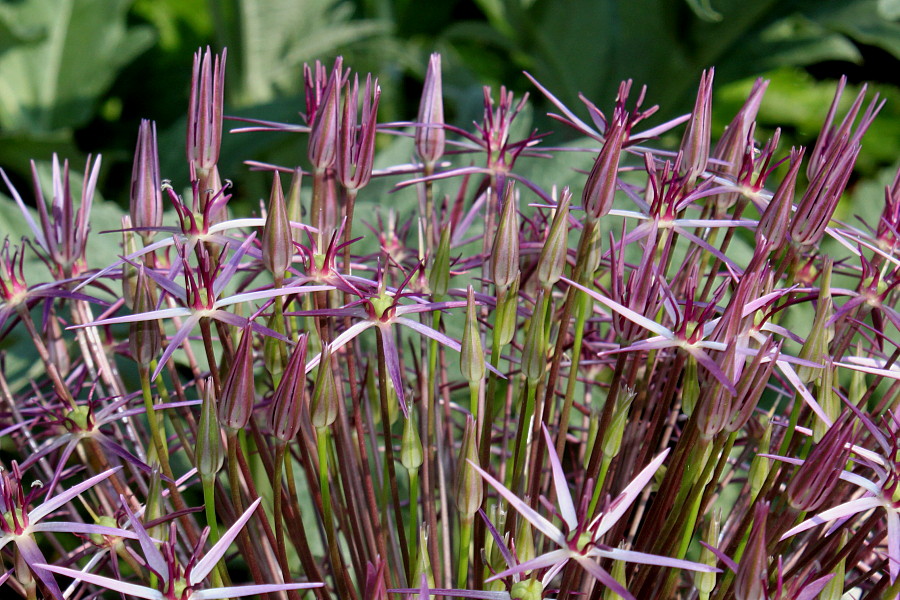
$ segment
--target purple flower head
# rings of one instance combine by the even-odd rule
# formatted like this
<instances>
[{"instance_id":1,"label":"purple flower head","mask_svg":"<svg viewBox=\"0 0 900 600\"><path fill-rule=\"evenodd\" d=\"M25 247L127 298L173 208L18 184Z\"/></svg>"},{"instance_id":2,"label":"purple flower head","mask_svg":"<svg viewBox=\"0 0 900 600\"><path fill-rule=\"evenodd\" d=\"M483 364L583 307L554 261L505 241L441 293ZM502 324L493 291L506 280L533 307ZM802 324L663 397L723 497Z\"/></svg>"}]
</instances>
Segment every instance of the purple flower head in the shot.
<instances>
[{"instance_id":1,"label":"purple flower head","mask_svg":"<svg viewBox=\"0 0 900 600\"><path fill-rule=\"evenodd\" d=\"M192 173L192 179L197 178L204 182L218 162L222 133L224 94L224 79L227 50L223 49L221 55L214 55L208 46L205 52L198 50L194 55L188 116L186 151Z\"/></svg>"},{"instance_id":2,"label":"purple flower head","mask_svg":"<svg viewBox=\"0 0 900 600\"><path fill-rule=\"evenodd\" d=\"M348 190L358 190L366 186L371 179L374 156L377 113L381 91L376 78L373 84L371 75L367 75L363 99L361 119L357 119L359 88L358 77L354 76L352 87L348 81L345 85L343 112L338 139L336 167L338 181Z\"/></svg>"}]
</instances>

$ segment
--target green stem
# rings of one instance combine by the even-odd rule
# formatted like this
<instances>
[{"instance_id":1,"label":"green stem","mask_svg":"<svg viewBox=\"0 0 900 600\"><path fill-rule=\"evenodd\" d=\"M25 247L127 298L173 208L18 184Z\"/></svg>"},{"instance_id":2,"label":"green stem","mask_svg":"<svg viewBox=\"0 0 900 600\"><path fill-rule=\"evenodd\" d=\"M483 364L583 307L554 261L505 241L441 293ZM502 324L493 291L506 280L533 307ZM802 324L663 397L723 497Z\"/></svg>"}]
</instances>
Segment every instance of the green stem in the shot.
<instances>
[{"instance_id":1,"label":"green stem","mask_svg":"<svg viewBox=\"0 0 900 600\"><path fill-rule=\"evenodd\" d=\"M471 541L472 529L474 517L465 517L460 515L460 535L458 552L457 585L457 589L466 589L468 570L469 553Z\"/></svg>"},{"instance_id":2,"label":"green stem","mask_svg":"<svg viewBox=\"0 0 900 600\"><path fill-rule=\"evenodd\" d=\"M412 561L417 555L418 525L418 496L419 480L418 469L408 469L409 483L409 509L408 532L409 555Z\"/></svg>"}]
</instances>

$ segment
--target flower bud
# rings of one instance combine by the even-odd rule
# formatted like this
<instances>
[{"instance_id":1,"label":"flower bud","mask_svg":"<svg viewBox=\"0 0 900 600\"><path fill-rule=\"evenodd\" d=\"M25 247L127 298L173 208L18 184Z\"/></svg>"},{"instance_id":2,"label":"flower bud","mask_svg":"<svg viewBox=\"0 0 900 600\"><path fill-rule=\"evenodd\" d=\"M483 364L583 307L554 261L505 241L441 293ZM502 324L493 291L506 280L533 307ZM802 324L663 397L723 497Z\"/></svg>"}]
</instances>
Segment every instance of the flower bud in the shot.
<instances>
[{"instance_id":1,"label":"flower bud","mask_svg":"<svg viewBox=\"0 0 900 600\"><path fill-rule=\"evenodd\" d=\"M718 546L718 542L721 520L721 509L716 509L712 514L709 519L703 533L703 541L710 546L714 547ZM694 584L700 595L700 598L708 598L715 587L717 577L715 572L705 572L697 571L694 575ZM703 547L700 554L700 563L712 568L715 568L718 561L717 557L709 548Z\"/></svg>"},{"instance_id":2,"label":"flower bud","mask_svg":"<svg viewBox=\"0 0 900 600\"><path fill-rule=\"evenodd\" d=\"M852 426L843 421L839 421L832 426L819 443L815 445L802 465L796 470L787 487L788 500L795 509L807 512L815 511L832 495L850 454L849 446L852 436Z\"/></svg>"},{"instance_id":3,"label":"flower bud","mask_svg":"<svg viewBox=\"0 0 900 600\"><path fill-rule=\"evenodd\" d=\"M352 87L348 82L345 87L344 106L338 139L338 149L336 161L337 180L348 190L358 190L366 186L371 178L374 158L377 112L381 91L376 79L373 86L371 75L368 75L363 100L361 120L357 124L358 92L358 79L355 75Z\"/></svg>"},{"instance_id":4,"label":"flower bud","mask_svg":"<svg viewBox=\"0 0 900 600\"><path fill-rule=\"evenodd\" d=\"M521 365L523 373L530 384L534 385L543 377L546 367L546 335L544 319L546 295L543 289L538 292L538 294L533 313L528 326L522 353Z\"/></svg>"},{"instance_id":5,"label":"flower bud","mask_svg":"<svg viewBox=\"0 0 900 600\"><path fill-rule=\"evenodd\" d=\"M273 396L270 426L275 437L282 442L287 443L294 439L300 430L304 394L306 390L305 368L307 351L307 334L301 334L288 362L285 372L278 385Z\"/></svg>"},{"instance_id":6,"label":"flower bud","mask_svg":"<svg viewBox=\"0 0 900 600\"><path fill-rule=\"evenodd\" d=\"M188 116L187 139L187 155L193 171L202 182L206 181L218 161L222 135L224 92L224 75L227 51L223 50L221 56L215 55L207 48L205 53L197 52L194 56L193 69ZM201 191L205 190L208 185L202 184Z\"/></svg>"},{"instance_id":7,"label":"flower bud","mask_svg":"<svg viewBox=\"0 0 900 600\"><path fill-rule=\"evenodd\" d=\"M500 346L504 346L510 343L514 337L516 332L516 327L518 303L518 296L520 276L518 272L508 289L498 291L494 328L497 337L497 341Z\"/></svg>"},{"instance_id":8,"label":"flower bud","mask_svg":"<svg viewBox=\"0 0 900 600\"><path fill-rule=\"evenodd\" d=\"M688 181L688 185L692 187L695 179L705 171L708 162L710 147L710 133L712 90L714 68L710 69L702 73L694 108L682 139L680 150L682 156L683 174Z\"/></svg>"},{"instance_id":9,"label":"flower bud","mask_svg":"<svg viewBox=\"0 0 900 600\"><path fill-rule=\"evenodd\" d=\"M490 268L494 283L498 290L507 288L519 274L519 230L517 205L518 201L518 195L515 190L514 183L510 182L507 187L503 208L501 212L500 219L496 232L490 258Z\"/></svg>"},{"instance_id":10,"label":"flower bud","mask_svg":"<svg viewBox=\"0 0 900 600\"><path fill-rule=\"evenodd\" d=\"M288 219L288 214L279 174L276 172L274 176L268 209L262 239L262 253L264 265L273 274L276 284L280 285L283 280L285 271L289 268L293 255L293 241L292 234Z\"/></svg>"},{"instance_id":11,"label":"flower bud","mask_svg":"<svg viewBox=\"0 0 900 600\"><path fill-rule=\"evenodd\" d=\"M302 169L298 166L293 172L291 182L286 201L287 208L286 209L289 222L298 223L302 222L302 200L301 196L302 186Z\"/></svg>"},{"instance_id":12,"label":"flower bud","mask_svg":"<svg viewBox=\"0 0 900 600\"><path fill-rule=\"evenodd\" d=\"M756 242L759 247L767 245L770 249L780 249L787 239L788 228L790 224L796 180L802 161L804 153L804 147L798 150L792 149L790 159L790 168L761 216L756 232Z\"/></svg>"},{"instance_id":13,"label":"flower bud","mask_svg":"<svg viewBox=\"0 0 900 600\"><path fill-rule=\"evenodd\" d=\"M617 176L621 152L628 135L628 114L618 110L610 121L605 134L604 145L594 164L586 182L582 197L582 203L588 220L596 220L606 215L612 209L617 183Z\"/></svg>"},{"instance_id":14,"label":"flower bud","mask_svg":"<svg viewBox=\"0 0 900 600\"><path fill-rule=\"evenodd\" d=\"M619 386L615 400L615 405L609 427L604 433L602 450L605 456L610 457L615 457L619 453L630 407L636 396L635 390L626 386Z\"/></svg>"},{"instance_id":15,"label":"flower bud","mask_svg":"<svg viewBox=\"0 0 900 600\"><path fill-rule=\"evenodd\" d=\"M764 596L765 584L767 577L766 524L769 506L769 502L759 502L756 506L753 524L747 545L738 567L735 579L734 590L736 600L761 600Z\"/></svg>"},{"instance_id":16,"label":"flower bud","mask_svg":"<svg viewBox=\"0 0 900 600\"><path fill-rule=\"evenodd\" d=\"M476 313L476 305L473 286L469 285L467 293L466 321L461 344L460 357L460 368L463 375L470 384L474 386L483 380L485 372L485 360Z\"/></svg>"},{"instance_id":17,"label":"flower bud","mask_svg":"<svg viewBox=\"0 0 900 600\"><path fill-rule=\"evenodd\" d=\"M530 578L526 580L521 580L513 584L509 592L511 600L541 600L543 597L543 586L539 580L535 578Z\"/></svg>"},{"instance_id":18,"label":"flower bud","mask_svg":"<svg viewBox=\"0 0 900 600\"><path fill-rule=\"evenodd\" d=\"M568 220L571 195L568 188L564 188L546 240L539 258L537 270L537 277L545 291L555 285L562 275L566 262L568 246Z\"/></svg>"},{"instance_id":19,"label":"flower bud","mask_svg":"<svg viewBox=\"0 0 900 600\"><path fill-rule=\"evenodd\" d=\"M137 290L137 267L125 261L122 266L122 297L126 306L134 312L134 303ZM132 222L130 216L124 214L121 220L123 237L122 246L124 256L131 256L139 250L137 243L137 235L132 230Z\"/></svg>"},{"instance_id":20,"label":"flower bud","mask_svg":"<svg viewBox=\"0 0 900 600\"><path fill-rule=\"evenodd\" d=\"M162 225L163 209L159 168L159 161L155 123L148 120L142 120L140 125L132 173L130 195L130 215L135 227L140 228L158 228ZM145 244L149 244L153 236L154 231L139 231Z\"/></svg>"},{"instance_id":21,"label":"flower bud","mask_svg":"<svg viewBox=\"0 0 900 600\"><path fill-rule=\"evenodd\" d=\"M161 333L158 320L152 319L150 320L134 321L130 323L129 349L132 356L141 367L146 368L159 352L162 344ZM149 277L145 274L144 267L140 266L138 273L136 287L136 293L134 310L135 314L150 312L155 309L155 301Z\"/></svg>"},{"instance_id":22,"label":"flower bud","mask_svg":"<svg viewBox=\"0 0 900 600\"><path fill-rule=\"evenodd\" d=\"M475 422L470 414L467 419L464 435L457 462L453 488L453 496L456 507L463 518L472 519L480 507L483 499L483 482L481 476L472 468L472 464L479 464Z\"/></svg>"},{"instance_id":23,"label":"flower bud","mask_svg":"<svg viewBox=\"0 0 900 600\"><path fill-rule=\"evenodd\" d=\"M240 342L235 352L234 359L223 387L221 400L218 414L221 425L232 431L243 429L249 422L255 402L255 387L253 361L252 328L248 325L243 328Z\"/></svg>"},{"instance_id":24,"label":"flower bud","mask_svg":"<svg viewBox=\"0 0 900 600\"><path fill-rule=\"evenodd\" d=\"M515 537L515 542L516 558L520 564L537 557L531 525L527 519L520 517L518 519Z\"/></svg>"},{"instance_id":25,"label":"flower bud","mask_svg":"<svg viewBox=\"0 0 900 600\"><path fill-rule=\"evenodd\" d=\"M428 539L427 528L423 527L419 531L419 538L417 559L413 573L413 581L420 581L424 578L429 588L434 588L435 582L433 570L430 561L428 550Z\"/></svg>"},{"instance_id":26,"label":"flower bud","mask_svg":"<svg viewBox=\"0 0 900 600\"><path fill-rule=\"evenodd\" d=\"M318 429L330 426L337 417L339 405L338 391L332 364L332 355L330 345L326 345L322 352L310 410L312 425Z\"/></svg>"},{"instance_id":27,"label":"flower bud","mask_svg":"<svg viewBox=\"0 0 900 600\"><path fill-rule=\"evenodd\" d=\"M443 156L445 141L443 104L442 93L441 56L437 53L433 53L430 58L423 89L417 120L420 126L416 128L415 137L415 146L418 154L426 164L433 164Z\"/></svg>"},{"instance_id":28,"label":"flower bud","mask_svg":"<svg viewBox=\"0 0 900 600\"><path fill-rule=\"evenodd\" d=\"M440 299L446 295L448 290L450 277L450 226L445 226L442 230L441 237L428 279L428 283L433 295L436 299Z\"/></svg>"},{"instance_id":29,"label":"flower bud","mask_svg":"<svg viewBox=\"0 0 900 600\"><path fill-rule=\"evenodd\" d=\"M401 457L401 464L409 471L415 471L419 469L424 461L424 451L415 421L411 412L409 417L404 420L404 427L402 437L400 457Z\"/></svg>"},{"instance_id":30,"label":"flower bud","mask_svg":"<svg viewBox=\"0 0 900 600\"><path fill-rule=\"evenodd\" d=\"M772 431L773 425L771 419L769 419L759 442L757 454L752 459L748 475L748 479L750 483L751 497L756 498L768 476L770 467L769 463L769 459L761 455L769 453L770 449Z\"/></svg>"},{"instance_id":31,"label":"flower bud","mask_svg":"<svg viewBox=\"0 0 900 600\"><path fill-rule=\"evenodd\" d=\"M195 450L196 468L202 479L207 480L215 476L223 465L224 455L221 442L220 427L216 416L217 412L217 401L215 395L215 387L213 379L209 376L203 389L200 418L198 423Z\"/></svg>"},{"instance_id":32,"label":"flower bud","mask_svg":"<svg viewBox=\"0 0 900 600\"><path fill-rule=\"evenodd\" d=\"M831 320L834 312L830 285L832 269L832 262L831 258L826 258L818 288L819 294L815 317L811 330L800 351L799 358L818 364L823 364L828 353L828 346L834 335L834 326ZM797 369L797 375L805 384L821 377L822 367L809 367L801 364Z\"/></svg>"},{"instance_id":33,"label":"flower bud","mask_svg":"<svg viewBox=\"0 0 900 600\"><path fill-rule=\"evenodd\" d=\"M308 153L310 161L317 171L321 172L333 165L336 157L336 153L339 119L340 90L343 84L344 74L342 66L342 57L338 57L335 62L334 67L316 106L312 119L308 147Z\"/></svg>"}]
</instances>

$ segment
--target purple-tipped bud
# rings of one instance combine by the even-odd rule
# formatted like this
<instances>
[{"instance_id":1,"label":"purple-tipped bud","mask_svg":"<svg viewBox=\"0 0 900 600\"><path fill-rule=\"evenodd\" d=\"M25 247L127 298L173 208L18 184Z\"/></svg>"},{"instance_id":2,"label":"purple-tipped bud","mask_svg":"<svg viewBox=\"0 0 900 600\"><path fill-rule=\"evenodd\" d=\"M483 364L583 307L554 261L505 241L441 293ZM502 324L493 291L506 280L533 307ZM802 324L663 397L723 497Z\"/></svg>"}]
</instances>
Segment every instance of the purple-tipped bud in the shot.
<instances>
[{"instance_id":1,"label":"purple-tipped bud","mask_svg":"<svg viewBox=\"0 0 900 600\"><path fill-rule=\"evenodd\" d=\"M287 443L295 438L300 429L303 400L306 389L305 369L307 349L307 335L302 333L292 353L285 371L275 391L272 403L270 426L273 433L278 440Z\"/></svg>"},{"instance_id":2,"label":"purple-tipped bud","mask_svg":"<svg viewBox=\"0 0 900 600\"><path fill-rule=\"evenodd\" d=\"M749 539L744 553L740 561L735 579L734 590L736 600L759 600L764 598L765 584L767 576L766 526L766 522L769 506L769 502L761 502L756 505L753 524Z\"/></svg>"},{"instance_id":3,"label":"purple-tipped bud","mask_svg":"<svg viewBox=\"0 0 900 600\"><path fill-rule=\"evenodd\" d=\"M332 354L330 346L326 346L322 352L310 410L312 425L318 429L330 426L337 419L339 404L338 391L332 363Z\"/></svg>"},{"instance_id":4,"label":"purple-tipped bud","mask_svg":"<svg viewBox=\"0 0 900 600\"><path fill-rule=\"evenodd\" d=\"M606 215L612 207L617 184L617 176L621 152L629 132L628 114L618 110L613 116L607 128L603 147L595 162L586 182L582 197L582 205L589 220L596 220Z\"/></svg>"},{"instance_id":5,"label":"purple-tipped bud","mask_svg":"<svg viewBox=\"0 0 900 600\"><path fill-rule=\"evenodd\" d=\"M340 91L343 84L343 78L342 57L337 57L333 69L324 87L319 89L318 77L314 89L307 80L307 105L315 110L308 110L308 118L311 118L308 154L310 161L316 170L321 172L333 165L336 157L340 107ZM316 92L316 97L312 104L309 97L311 88Z\"/></svg>"},{"instance_id":6,"label":"purple-tipped bud","mask_svg":"<svg viewBox=\"0 0 900 600\"><path fill-rule=\"evenodd\" d=\"M507 288L519 274L519 235L518 212L518 194L512 181L507 186L499 223L496 232L490 258L490 269L494 283L498 290Z\"/></svg>"},{"instance_id":7,"label":"purple-tipped bud","mask_svg":"<svg viewBox=\"0 0 900 600\"><path fill-rule=\"evenodd\" d=\"M466 321L461 344L460 357L460 368L463 375L471 385L476 385L484 378L485 370L485 359L482 347L480 334L476 312L476 305L473 286L469 285L467 293Z\"/></svg>"},{"instance_id":8,"label":"purple-tipped bud","mask_svg":"<svg viewBox=\"0 0 900 600\"><path fill-rule=\"evenodd\" d=\"M372 81L371 75L367 75L365 90L363 100L361 120L357 124L358 94L358 78L354 77L352 87L348 82L345 87L343 111L338 140L338 152L336 166L338 180L348 190L358 190L366 186L371 179L374 157L378 107L381 91L376 80Z\"/></svg>"},{"instance_id":9,"label":"purple-tipped bud","mask_svg":"<svg viewBox=\"0 0 900 600\"><path fill-rule=\"evenodd\" d=\"M797 175L801 165L804 153L804 148L791 150L789 171L784 178L763 213L756 231L756 240L759 247L765 246L771 249L780 249L787 237L788 230L791 220L791 213Z\"/></svg>"},{"instance_id":10,"label":"purple-tipped bud","mask_svg":"<svg viewBox=\"0 0 900 600\"><path fill-rule=\"evenodd\" d=\"M445 141L441 67L441 56L437 53L433 53L430 58L419 107L418 122L420 126L416 128L415 137L415 146L418 154L426 164L432 164L436 162L443 156Z\"/></svg>"},{"instance_id":11,"label":"purple-tipped bud","mask_svg":"<svg viewBox=\"0 0 900 600\"><path fill-rule=\"evenodd\" d=\"M155 318L150 320L134 321L130 324L129 345L130 352L135 361L143 368L147 368L150 363L158 354L162 344L161 334L159 323ZM142 265L138 271L136 286L136 295L134 301L134 310L135 314L150 312L155 310L155 300L151 280L145 273Z\"/></svg>"},{"instance_id":12,"label":"purple-tipped bud","mask_svg":"<svg viewBox=\"0 0 900 600\"><path fill-rule=\"evenodd\" d=\"M241 339L235 352L234 358L226 380L223 386L222 396L218 414L220 423L229 430L236 431L244 428L249 423L255 402L255 385L254 376L253 335L252 328L248 325L242 329Z\"/></svg>"},{"instance_id":13,"label":"purple-tipped bud","mask_svg":"<svg viewBox=\"0 0 900 600\"><path fill-rule=\"evenodd\" d=\"M263 261L266 267L273 275L277 284L281 283L293 257L293 241L291 229L288 219L288 214L279 174L276 171L273 181L266 221L263 232L262 241L262 249Z\"/></svg>"},{"instance_id":14,"label":"purple-tipped bud","mask_svg":"<svg viewBox=\"0 0 900 600\"><path fill-rule=\"evenodd\" d=\"M472 463L478 465L477 429L473 417L468 415L463 440L456 466L453 488L454 501L457 508L463 518L471 519L481 506L483 498L483 483L482 478L472 467Z\"/></svg>"},{"instance_id":15,"label":"purple-tipped bud","mask_svg":"<svg viewBox=\"0 0 900 600\"><path fill-rule=\"evenodd\" d=\"M568 220L571 195L567 186L563 191L552 222L547 238L544 243L538 262L537 273L538 279L543 289L548 290L559 280L563 273L566 262L568 247Z\"/></svg>"},{"instance_id":16,"label":"purple-tipped bud","mask_svg":"<svg viewBox=\"0 0 900 600\"><path fill-rule=\"evenodd\" d=\"M223 466L224 456L221 440L220 427L217 417L217 400L215 394L214 380L210 377L206 381L203 391L200 418L198 423L195 450L195 457L197 470L203 480L208 480L216 475Z\"/></svg>"},{"instance_id":17,"label":"purple-tipped bud","mask_svg":"<svg viewBox=\"0 0 900 600\"><path fill-rule=\"evenodd\" d=\"M710 151L710 135L712 88L715 69L711 68L702 73L694 108L682 139L680 150L683 158L682 163L683 174L690 184L706 170Z\"/></svg>"},{"instance_id":18,"label":"purple-tipped bud","mask_svg":"<svg viewBox=\"0 0 900 600\"><path fill-rule=\"evenodd\" d=\"M204 54L200 49L194 56L193 70L188 115L187 142L187 157L198 178L205 182L205 174L213 169L218 161L222 135L224 92L224 78L227 50L223 50L221 56L212 54L208 46Z\"/></svg>"},{"instance_id":19,"label":"purple-tipped bud","mask_svg":"<svg viewBox=\"0 0 900 600\"><path fill-rule=\"evenodd\" d=\"M844 421L837 421L814 447L802 465L797 469L787 487L787 494L791 506L800 511L814 511L830 498L838 482L849 457L851 440L853 431L852 425Z\"/></svg>"},{"instance_id":20,"label":"purple-tipped bud","mask_svg":"<svg viewBox=\"0 0 900 600\"><path fill-rule=\"evenodd\" d=\"M735 178L740 170L743 156L748 145L753 141L749 139L751 130L754 126L755 120L761 104L762 98L769 84L768 80L758 78L754 83L750 93L741 108L726 128L715 147L714 156L725 164L720 164L715 167L718 172Z\"/></svg>"},{"instance_id":21,"label":"purple-tipped bud","mask_svg":"<svg viewBox=\"0 0 900 600\"><path fill-rule=\"evenodd\" d=\"M158 228L162 225L163 209L159 168L159 161L155 123L148 120L142 120L139 130L131 181L130 206L130 213L134 226L140 228ZM154 231L140 231L145 243L149 243Z\"/></svg>"},{"instance_id":22,"label":"purple-tipped bud","mask_svg":"<svg viewBox=\"0 0 900 600\"><path fill-rule=\"evenodd\" d=\"M775 366L780 352L780 346L775 345L771 338L768 338L757 351L750 364L743 369L740 379L737 384L731 421L724 427L727 431L734 432L744 427L747 423L755 410L761 396L765 390Z\"/></svg>"}]
</instances>

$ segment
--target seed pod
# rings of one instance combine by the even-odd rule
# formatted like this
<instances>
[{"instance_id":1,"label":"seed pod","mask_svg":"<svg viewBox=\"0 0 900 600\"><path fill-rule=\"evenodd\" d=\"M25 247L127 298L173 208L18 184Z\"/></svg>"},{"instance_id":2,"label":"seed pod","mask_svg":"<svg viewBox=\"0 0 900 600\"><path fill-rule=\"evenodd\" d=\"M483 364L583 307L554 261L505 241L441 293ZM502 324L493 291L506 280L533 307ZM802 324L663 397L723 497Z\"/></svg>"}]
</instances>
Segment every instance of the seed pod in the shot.
<instances>
[{"instance_id":1,"label":"seed pod","mask_svg":"<svg viewBox=\"0 0 900 600\"><path fill-rule=\"evenodd\" d=\"M339 403L337 386L332 365L332 355L330 345L326 345L322 352L312 401L310 409L312 425L318 429L330 426L337 418Z\"/></svg>"},{"instance_id":2,"label":"seed pod","mask_svg":"<svg viewBox=\"0 0 900 600\"><path fill-rule=\"evenodd\" d=\"M463 375L472 386L483 380L485 373L485 359L476 314L476 306L473 287L469 285L467 292L466 322L461 344L460 357L460 368Z\"/></svg>"},{"instance_id":3,"label":"seed pod","mask_svg":"<svg viewBox=\"0 0 900 600\"><path fill-rule=\"evenodd\" d=\"M537 272L538 280L545 290L549 290L561 277L566 263L568 244L568 220L571 195L568 188L564 188L538 262Z\"/></svg>"},{"instance_id":4,"label":"seed pod","mask_svg":"<svg viewBox=\"0 0 900 600\"><path fill-rule=\"evenodd\" d=\"M424 461L424 451L415 421L411 412L409 417L404 420L404 427L402 437L400 457L401 457L401 464L409 471L415 471L419 469Z\"/></svg>"}]
</instances>

